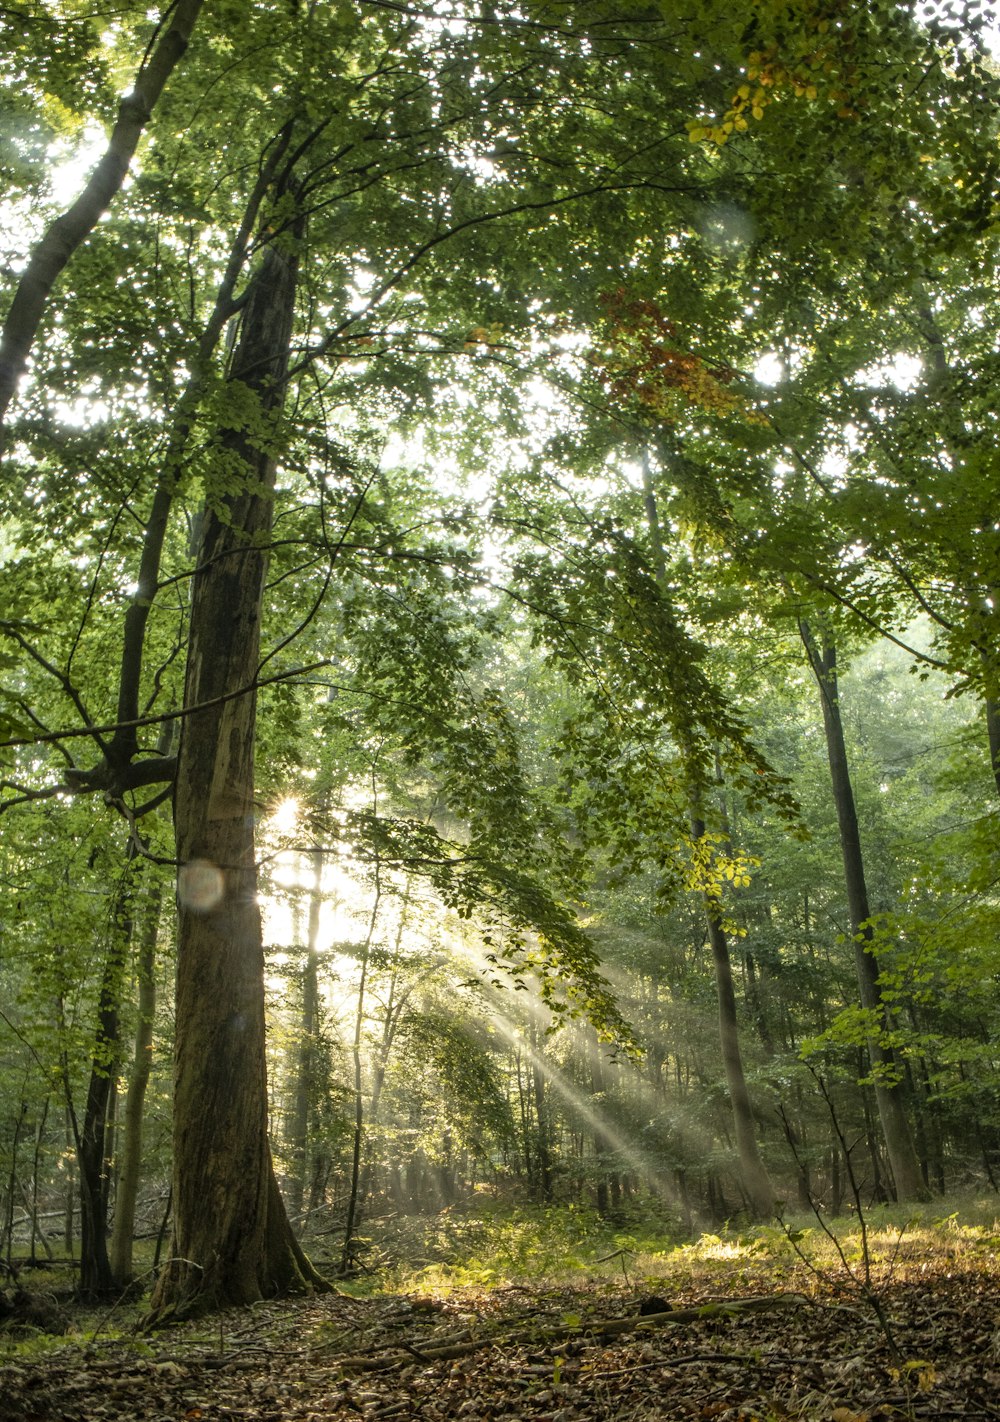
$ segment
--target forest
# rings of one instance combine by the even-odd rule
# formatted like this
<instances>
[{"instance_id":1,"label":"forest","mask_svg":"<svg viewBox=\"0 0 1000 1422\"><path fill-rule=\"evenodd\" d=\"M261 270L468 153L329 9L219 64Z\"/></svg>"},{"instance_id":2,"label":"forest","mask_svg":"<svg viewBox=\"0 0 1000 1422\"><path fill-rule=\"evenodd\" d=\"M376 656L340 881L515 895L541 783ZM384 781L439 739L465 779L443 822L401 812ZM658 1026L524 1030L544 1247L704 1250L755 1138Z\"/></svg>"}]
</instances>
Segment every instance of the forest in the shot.
<instances>
[{"instance_id":1,"label":"forest","mask_svg":"<svg viewBox=\"0 0 1000 1422\"><path fill-rule=\"evenodd\" d=\"M182 1389L146 1416L445 1416L996 1417L1000 1311L1000 603L1000 62L995 7L977 0L239 0L13 0L0 8L0 1322L48 1335L48 1314L123 1307L151 1337L210 1339L235 1307L275 1323L289 1349L314 1332L387 1350L386 1298L446 1313L442 1348L453 1348L463 1284L479 1317L506 1327L513 1289L534 1287L547 1386L512 1402L348 1394L297 1410L281 1391L211 1404ZM801 1311L845 1295L883 1374L863 1393L816 1376L691 1390L691 1406L573 1400L582 1314L619 1315L644 1287L665 1329L616 1344L616 1372L646 1377L700 1328L697 1357L725 1371L726 1337L762 1368L794 1327L803 1355L835 1325ZM982 1292L983 1334L941 1335L941 1358L982 1358L949 1392L908 1309L935 1278L939 1314ZM11 1418L138 1415L31 1399L18 1369ZM572 1266L587 1274L582 1300L540 1305L539 1282ZM431 1369L435 1329L390 1366ZM708 1312L729 1292L728 1335Z\"/></svg>"}]
</instances>

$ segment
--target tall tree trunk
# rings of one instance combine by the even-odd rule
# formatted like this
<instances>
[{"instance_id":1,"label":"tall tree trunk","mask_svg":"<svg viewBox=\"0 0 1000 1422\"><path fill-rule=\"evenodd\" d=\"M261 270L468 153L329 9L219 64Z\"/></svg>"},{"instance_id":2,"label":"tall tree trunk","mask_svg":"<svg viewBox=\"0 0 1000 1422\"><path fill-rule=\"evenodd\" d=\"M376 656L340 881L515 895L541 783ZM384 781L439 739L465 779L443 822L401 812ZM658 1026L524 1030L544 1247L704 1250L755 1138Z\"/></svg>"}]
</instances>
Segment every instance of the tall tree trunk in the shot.
<instances>
[{"instance_id":1,"label":"tall tree trunk","mask_svg":"<svg viewBox=\"0 0 1000 1422\"><path fill-rule=\"evenodd\" d=\"M306 947L301 984L302 1002L289 1142L292 1165L291 1175L286 1188L290 1213L293 1218L301 1211L310 1176L309 1133L310 1119L315 1097L319 1050L319 1019L318 944L322 894L323 851L317 848L310 851L312 879L309 889Z\"/></svg>"},{"instance_id":2,"label":"tall tree trunk","mask_svg":"<svg viewBox=\"0 0 1000 1422\"><path fill-rule=\"evenodd\" d=\"M75 1208L77 1195L74 1169L75 1155L75 1135L72 1109L67 1095L64 1120L65 1134L64 1140L65 1146L66 1177L64 1184L64 1215L63 1244L67 1258L72 1259L74 1255L75 1227Z\"/></svg>"},{"instance_id":3,"label":"tall tree trunk","mask_svg":"<svg viewBox=\"0 0 1000 1422\"><path fill-rule=\"evenodd\" d=\"M8 1269L11 1269L13 1254L13 1240L19 1144L28 1117L29 1107L27 1102L22 1101L17 1115L14 1120L10 1151L10 1166L6 1189L4 1232L4 1248Z\"/></svg>"},{"instance_id":4,"label":"tall tree trunk","mask_svg":"<svg viewBox=\"0 0 1000 1422\"><path fill-rule=\"evenodd\" d=\"M716 983L721 1051L732 1115L741 1182L753 1215L758 1218L766 1218L774 1214L776 1197L760 1154L752 1105L744 1071L740 1046L737 1007L727 935L723 925L721 903L708 893L703 895L708 937L712 955ZM705 824L695 815L691 816L692 839L696 843L705 835Z\"/></svg>"},{"instance_id":5,"label":"tall tree trunk","mask_svg":"<svg viewBox=\"0 0 1000 1422\"><path fill-rule=\"evenodd\" d=\"M549 1203L552 1197L552 1173L549 1112L544 1072L542 1066L542 1047L536 1021L532 1017L529 1027L529 1065L536 1127L535 1146L536 1178L535 1184L538 1200Z\"/></svg>"},{"instance_id":6,"label":"tall tree trunk","mask_svg":"<svg viewBox=\"0 0 1000 1422\"><path fill-rule=\"evenodd\" d=\"M145 1097L152 1066L153 1024L156 1002L155 958L163 894L159 883L150 886L144 903L138 950L137 970L138 986L138 1018L136 1026L132 1068L125 1100L121 1162L116 1189L114 1218L110 1254L111 1269L116 1285L123 1285L132 1279L132 1254L136 1206L142 1159L142 1131Z\"/></svg>"},{"instance_id":7,"label":"tall tree trunk","mask_svg":"<svg viewBox=\"0 0 1000 1422\"><path fill-rule=\"evenodd\" d=\"M349 1194L339 1273L345 1276L353 1267L354 1236L359 1217L361 1177L361 1162L364 1137L365 1114L364 1110L362 1044L367 980L373 939L380 907L381 893L380 863L376 858L375 872L374 899L365 940L362 946L361 965L352 1048L354 1104L354 1123Z\"/></svg>"},{"instance_id":8,"label":"tall tree trunk","mask_svg":"<svg viewBox=\"0 0 1000 1422\"><path fill-rule=\"evenodd\" d=\"M392 967L384 1010L381 1038L373 1054L371 1064L371 1089L368 1107L368 1135L379 1119L380 1103L390 1057L407 1002L424 978L425 973L404 988L399 987L400 953L404 933L407 926L413 879L408 877L401 902L392 955ZM369 1148L363 1162L358 1191L358 1213L363 1210L373 1188L376 1172L375 1153Z\"/></svg>"},{"instance_id":9,"label":"tall tree trunk","mask_svg":"<svg viewBox=\"0 0 1000 1422\"><path fill-rule=\"evenodd\" d=\"M115 1210L110 1249L111 1272L117 1286L127 1283L132 1278L132 1253L135 1213L142 1158L142 1127L145 1098L152 1062L153 1020L156 1003L155 958L163 894L161 884L154 882L145 894L141 910L136 971L138 982L137 1020L131 1073L125 1101L121 1161L115 1193ZM156 754L164 758L169 755L174 737L174 724L167 722L160 730ZM130 842L130 852L134 852L136 843Z\"/></svg>"},{"instance_id":10,"label":"tall tree trunk","mask_svg":"<svg viewBox=\"0 0 1000 1422\"><path fill-rule=\"evenodd\" d=\"M110 1132L120 1048L120 1018L122 983L132 935L135 848L130 841L128 862L112 908L108 948L99 990L97 1027L82 1130L73 1125L77 1135L81 1212L80 1292L84 1297L101 1298L114 1290L115 1282L108 1252L108 1209L110 1185Z\"/></svg>"},{"instance_id":11,"label":"tall tree trunk","mask_svg":"<svg viewBox=\"0 0 1000 1422\"><path fill-rule=\"evenodd\" d=\"M183 721L174 804L178 881L178 949L176 1013L172 1256L157 1282L150 1320L231 1304L245 1304L319 1279L294 1239L275 1179L268 1143L264 1016L264 964L254 839L254 750L261 615L276 468L270 444L282 409L297 281L297 258L290 245L271 243L251 284L230 376L242 400L251 391L259 406L258 433L224 429L219 436L219 462L228 492L208 502L192 596L185 701L187 712Z\"/></svg>"},{"instance_id":12,"label":"tall tree trunk","mask_svg":"<svg viewBox=\"0 0 1000 1422\"><path fill-rule=\"evenodd\" d=\"M733 1119L741 1180L750 1209L757 1218L767 1218L774 1213L776 1197L758 1148L753 1111L742 1062L735 994L727 935L723 926L720 903L709 894L703 895L707 930L715 972L722 1057ZM667 598L667 577L662 532L648 454L644 452L642 461L644 502L654 569L661 596ZM692 840L696 845L705 833L705 824L693 808L690 819Z\"/></svg>"},{"instance_id":13,"label":"tall tree trunk","mask_svg":"<svg viewBox=\"0 0 1000 1422\"><path fill-rule=\"evenodd\" d=\"M51 1097L46 1095L42 1111L36 1126L32 1164L31 1191L28 1203L32 1226L31 1251L31 1264L36 1263L35 1246L36 1239L41 1243L46 1256L50 1261L53 1257L53 1252L47 1236L40 1223L40 1195L43 1189L42 1173L41 1169L46 1125L51 1105Z\"/></svg>"},{"instance_id":14,"label":"tall tree trunk","mask_svg":"<svg viewBox=\"0 0 1000 1422\"><path fill-rule=\"evenodd\" d=\"M869 1039L877 1108L897 1197L901 1200L922 1200L928 1197L904 1109L903 1088L891 1048L884 1044L882 1033L890 1024L880 985L880 970L876 953L855 802L849 771L838 693L836 647L825 637L819 646L807 622L801 621L800 632L811 667L819 687L834 800L837 814L861 1006L869 1012L876 1026Z\"/></svg>"},{"instance_id":15,"label":"tall tree trunk","mask_svg":"<svg viewBox=\"0 0 1000 1422\"><path fill-rule=\"evenodd\" d=\"M523 1169L524 1178L528 1181L530 1189L534 1178L534 1142L530 1096L528 1092L530 1077L530 1068L526 1055L517 1047L514 1058L521 1134L521 1156L520 1165Z\"/></svg>"},{"instance_id":16,"label":"tall tree trunk","mask_svg":"<svg viewBox=\"0 0 1000 1422\"><path fill-rule=\"evenodd\" d=\"M609 1215L610 1203L610 1178L609 1161L612 1151L612 1144L601 1123L605 1108L606 1077L605 1064L595 1029L584 1027L584 1037L589 1065L591 1098L593 1105L593 1123L592 1144L596 1177L596 1203L598 1212L602 1217Z\"/></svg>"}]
</instances>

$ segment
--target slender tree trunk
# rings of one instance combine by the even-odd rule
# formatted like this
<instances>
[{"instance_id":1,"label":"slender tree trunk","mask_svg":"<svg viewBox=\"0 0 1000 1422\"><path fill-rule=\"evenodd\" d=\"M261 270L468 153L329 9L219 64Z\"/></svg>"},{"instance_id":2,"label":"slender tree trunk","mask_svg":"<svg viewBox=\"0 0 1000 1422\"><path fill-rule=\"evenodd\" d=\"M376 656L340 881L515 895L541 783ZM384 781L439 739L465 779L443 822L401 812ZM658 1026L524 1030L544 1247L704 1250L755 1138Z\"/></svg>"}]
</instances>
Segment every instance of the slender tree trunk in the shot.
<instances>
[{"instance_id":1,"label":"slender tree trunk","mask_svg":"<svg viewBox=\"0 0 1000 1422\"><path fill-rule=\"evenodd\" d=\"M13 1237L17 1175L18 1154L21 1136L28 1117L28 1103L22 1101L14 1123L10 1149L10 1168L6 1188L6 1204L4 1228L6 1261L9 1268L13 1255Z\"/></svg>"},{"instance_id":2,"label":"slender tree trunk","mask_svg":"<svg viewBox=\"0 0 1000 1422\"><path fill-rule=\"evenodd\" d=\"M549 1113L545 1087L545 1078L541 1063L541 1046L536 1022L532 1019L529 1028L529 1067L531 1079L536 1131L535 1143L536 1187L539 1200L549 1202L552 1197L552 1176Z\"/></svg>"},{"instance_id":3,"label":"slender tree trunk","mask_svg":"<svg viewBox=\"0 0 1000 1422\"><path fill-rule=\"evenodd\" d=\"M742 1184L751 1211L757 1218L767 1218L774 1213L776 1197L758 1148L753 1111L742 1062L734 986L728 942L721 915L721 904L706 893L704 899L707 931L714 964L718 1005L721 1049L734 1126L734 1132ZM645 508L655 573L661 594L665 599L667 585L666 566L656 497L648 454L643 454L643 486ZM697 844L705 834L705 825L694 808L691 815L691 838Z\"/></svg>"},{"instance_id":4,"label":"slender tree trunk","mask_svg":"<svg viewBox=\"0 0 1000 1422\"><path fill-rule=\"evenodd\" d=\"M46 1096L42 1112L36 1128L32 1164L31 1192L29 1206L32 1223L31 1262L35 1263L35 1238L41 1243L47 1258L52 1260L53 1252L46 1234L39 1224L40 1205L39 1196L42 1189L41 1168L44 1134L52 1099Z\"/></svg>"},{"instance_id":5,"label":"slender tree trunk","mask_svg":"<svg viewBox=\"0 0 1000 1422\"><path fill-rule=\"evenodd\" d=\"M408 879L403 894L393 950L393 965L383 1019L382 1035L371 1066L371 1090L367 1112L369 1136L379 1117L381 1098L390 1057L398 1028L408 1000L423 978L419 978L397 994L401 944L408 919L412 880ZM365 1154L358 1191L358 1212L362 1212L375 1182L376 1164L373 1152L370 1147Z\"/></svg>"},{"instance_id":6,"label":"slender tree trunk","mask_svg":"<svg viewBox=\"0 0 1000 1422\"><path fill-rule=\"evenodd\" d=\"M312 878L309 890L306 951L301 984L302 1000L291 1128L289 1141L292 1164L291 1176L287 1186L289 1210L293 1218L300 1213L310 1177L309 1128L317 1084L319 1017L318 947L320 917L322 902L321 882L324 855L320 849L310 850Z\"/></svg>"},{"instance_id":7,"label":"slender tree trunk","mask_svg":"<svg viewBox=\"0 0 1000 1422\"><path fill-rule=\"evenodd\" d=\"M287 245L270 244L252 282L229 378L258 399L259 425L254 437L241 430L220 432L219 451L226 493L212 499L206 511L192 597L185 704L203 708L184 717L174 807L178 863L178 950L176 1016L172 1257L157 1282L150 1320L231 1304L242 1304L320 1280L294 1240L275 1177L268 1144L264 1017L264 964L254 839L254 743L262 603L276 469L269 443L282 408L297 280L297 258Z\"/></svg>"},{"instance_id":8,"label":"slender tree trunk","mask_svg":"<svg viewBox=\"0 0 1000 1422\"><path fill-rule=\"evenodd\" d=\"M708 937L713 959L718 1006L721 1051L730 1102L741 1181L751 1210L756 1218L766 1218L774 1214L776 1197L760 1154L752 1105L744 1071L740 1046L736 1000L727 935L722 922L720 903L705 893L704 902ZM691 821L692 839L697 843L705 833L704 823L693 814Z\"/></svg>"},{"instance_id":9,"label":"slender tree trunk","mask_svg":"<svg viewBox=\"0 0 1000 1422\"><path fill-rule=\"evenodd\" d=\"M610 1200L609 1158L611 1151L611 1144L606 1133L598 1124L605 1108L604 1101L606 1086L605 1066L596 1032L585 1028L584 1032L590 1072L590 1084L595 1120L592 1143L595 1161L596 1177L596 1201L598 1213L602 1216L608 1215Z\"/></svg>"},{"instance_id":10,"label":"slender tree trunk","mask_svg":"<svg viewBox=\"0 0 1000 1422\"><path fill-rule=\"evenodd\" d=\"M116 1284L120 1286L132 1279L132 1254L136 1206L142 1159L142 1132L145 1097L151 1071L156 990L155 964L157 939L162 903L162 890L160 884L152 884L146 896L139 939L137 967L138 989L138 1018L136 1026L132 1068L125 1100L121 1164L117 1183L110 1255L112 1273Z\"/></svg>"},{"instance_id":11,"label":"slender tree trunk","mask_svg":"<svg viewBox=\"0 0 1000 1422\"><path fill-rule=\"evenodd\" d=\"M809 661L819 686L834 799L838 822L861 1005L870 1013L876 1026L869 1039L877 1108L898 1200L922 1200L928 1197L903 1104L903 1087L891 1049L882 1041L882 1032L889 1027L888 1014L881 992L879 963L874 949L874 939L855 802L849 771L839 701L835 645L825 639L819 647L808 624L802 621L799 628Z\"/></svg>"},{"instance_id":12,"label":"slender tree trunk","mask_svg":"<svg viewBox=\"0 0 1000 1422\"><path fill-rule=\"evenodd\" d=\"M381 882L378 862L376 859L374 899L366 938L362 947L361 966L352 1049L354 1104L354 1121L349 1196L339 1270L340 1275L348 1274L353 1266L353 1240L359 1216L359 1200L361 1180L361 1161L364 1136L364 1113L362 1047L366 989L371 949L381 900Z\"/></svg>"},{"instance_id":13,"label":"slender tree trunk","mask_svg":"<svg viewBox=\"0 0 1000 1422\"><path fill-rule=\"evenodd\" d=\"M130 845L129 857L111 917L109 943L98 997L98 1022L83 1124L77 1143L80 1178L81 1223L80 1292L85 1297L102 1297L114 1291L115 1281L108 1252L108 1230L107 1219L110 1184L110 1131L120 1045L120 1016L122 983L132 935L135 849Z\"/></svg>"},{"instance_id":14,"label":"slender tree trunk","mask_svg":"<svg viewBox=\"0 0 1000 1422\"><path fill-rule=\"evenodd\" d=\"M74 1175L75 1149L75 1133L71 1106L67 1098L64 1120L65 1124L65 1148L66 1178L64 1184L64 1194L65 1208L63 1241L67 1258L72 1259L74 1254L75 1228L75 1209L77 1194Z\"/></svg>"},{"instance_id":15,"label":"slender tree trunk","mask_svg":"<svg viewBox=\"0 0 1000 1422\"><path fill-rule=\"evenodd\" d=\"M516 1079L518 1096L519 1116L521 1128L521 1162L526 1180L532 1185L534 1174L534 1145L530 1099L527 1089L526 1075L529 1069L524 1055L518 1048L515 1054Z\"/></svg>"}]
</instances>

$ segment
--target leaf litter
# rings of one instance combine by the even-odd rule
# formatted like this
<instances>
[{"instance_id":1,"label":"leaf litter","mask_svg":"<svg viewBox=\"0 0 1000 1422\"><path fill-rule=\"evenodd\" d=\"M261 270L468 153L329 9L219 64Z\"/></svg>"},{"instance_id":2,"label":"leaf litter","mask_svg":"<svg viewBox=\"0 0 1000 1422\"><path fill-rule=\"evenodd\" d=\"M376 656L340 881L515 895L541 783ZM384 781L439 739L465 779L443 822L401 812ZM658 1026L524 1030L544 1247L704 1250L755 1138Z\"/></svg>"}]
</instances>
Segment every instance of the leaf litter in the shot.
<instances>
[{"instance_id":1,"label":"leaf litter","mask_svg":"<svg viewBox=\"0 0 1000 1422\"><path fill-rule=\"evenodd\" d=\"M145 1335L106 1337L100 1326L91 1334L45 1341L43 1352L0 1351L0 1422L328 1422L332 1419L467 1419L478 1422L643 1422L647 1419L707 1419L711 1422L879 1422L897 1419L1000 1419L1000 1261L985 1257L952 1269L912 1261L880 1286L881 1304L892 1321L896 1359L872 1312L805 1268L760 1261L729 1274L693 1269L670 1278L670 1300L622 1286L466 1288L443 1295L322 1296L270 1302Z\"/></svg>"}]
</instances>

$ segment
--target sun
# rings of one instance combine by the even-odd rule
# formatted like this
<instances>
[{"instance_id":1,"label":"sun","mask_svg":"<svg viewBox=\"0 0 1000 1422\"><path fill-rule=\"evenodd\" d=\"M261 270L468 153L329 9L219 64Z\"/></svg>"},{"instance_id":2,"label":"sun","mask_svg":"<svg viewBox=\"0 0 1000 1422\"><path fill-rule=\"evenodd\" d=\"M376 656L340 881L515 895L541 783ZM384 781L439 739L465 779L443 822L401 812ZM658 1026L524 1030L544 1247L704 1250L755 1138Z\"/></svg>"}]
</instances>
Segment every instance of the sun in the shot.
<instances>
[{"instance_id":1,"label":"sun","mask_svg":"<svg viewBox=\"0 0 1000 1422\"><path fill-rule=\"evenodd\" d=\"M297 797L291 796L280 800L269 813L268 820L268 827L271 832L280 836L290 835L296 830L301 809L301 804Z\"/></svg>"}]
</instances>

